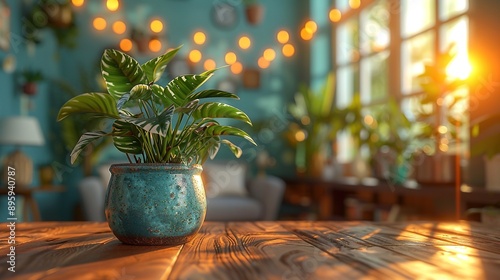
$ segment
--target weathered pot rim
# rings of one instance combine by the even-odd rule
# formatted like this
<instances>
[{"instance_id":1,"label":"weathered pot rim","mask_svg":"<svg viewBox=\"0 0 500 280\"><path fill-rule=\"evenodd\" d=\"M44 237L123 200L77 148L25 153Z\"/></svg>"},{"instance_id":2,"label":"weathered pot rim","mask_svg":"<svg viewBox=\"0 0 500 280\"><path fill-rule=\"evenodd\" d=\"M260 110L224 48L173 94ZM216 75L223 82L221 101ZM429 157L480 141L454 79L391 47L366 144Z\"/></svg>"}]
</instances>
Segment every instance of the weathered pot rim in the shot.
<instances>
[{"instance_id":1,"label":"weathered pot rim","mask_svg":"<svg viewBox=\"0 0 500 280\"><path fill-rule=\"evenodd\" d=\"M109 169L113 173L136 172L140 170L149 171L196 171L201 172L203 169L200 164L196 164L188 165L180 163L120 163L116 164L112 164Z\"/></svg>"}]
</instances>

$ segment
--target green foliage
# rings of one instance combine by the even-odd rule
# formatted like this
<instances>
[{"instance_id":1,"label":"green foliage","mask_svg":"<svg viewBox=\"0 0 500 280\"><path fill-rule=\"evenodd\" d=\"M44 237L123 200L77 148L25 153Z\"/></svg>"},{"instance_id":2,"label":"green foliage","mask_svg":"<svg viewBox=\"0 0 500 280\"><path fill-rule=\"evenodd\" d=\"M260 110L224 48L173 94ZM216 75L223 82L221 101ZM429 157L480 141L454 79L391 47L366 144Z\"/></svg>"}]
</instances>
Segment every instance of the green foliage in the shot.
<instances>
[{"instance_id":1,"label":"green foliage","mask_svg":"<svg viewBox=\"0 0 500 280\"><path fill-rule=\"evenodd\" d=\"M467 85L467 80L451 77L446 73L446 69L456 56L454 49L453 43L445 52L441 53L437 56L436 60L429 64L425 65L424 72L419 77L420 85L425 92L419 100L419 106L416 111L417 121L427 124L433 131L423 130L420 136L433 138L437 149L437 143L444 135L438 132L438 128L443 125L448 127L450 142L456 138L457 132L454 128L462 126L465 122L466 114L456 105L466 102L466 95L457 94L458 90ZM446 118L446 122L441 120Z\"/></svg>"},{"instance_id":2,"label":"green foliage","mask_svg":"<svg viewBox=\"0 0 500 280\"><path fill-rule=\"evenodd\" d=\"M500 113L496 113L498 114L490 115L472 124L471 135L471 155L485 155L490 158L500 153Z\"/></svg>"},{"instance_id":3,"label":"green foliage","mask_svg":"<svg viewBox=\"0 0 500 280\"><path fill-rule=\"evenodd\" d=\"M213 74L215 70L207 71L198 75L187 75L174 78L165 87L155 84L161 76L168 63L180 49L176 48L141 65L134 58L117 50L106 49L101 60L101 69L108 93L84 93L69 100L60 108L58 122L69 116L83 114L94 118L111 120L113 124L110 131L93 131L82 134L71 155L72 163L88 144L103 137L111 137L116 148L127 155L132 163L168 163L201 164L209 158L213 158L217 153L221 144L226 145L238 158L241 154L241 148L221 136L237 136L255 144L252 138L244 131L238 128L219 124L215 119L224 118L238 120L251 125L251 121L245 113L236 108L220 102L200 102L208 98L226 98L239 99L235 94L217 90L198 90Z\"/></svg>"}]
</instances>

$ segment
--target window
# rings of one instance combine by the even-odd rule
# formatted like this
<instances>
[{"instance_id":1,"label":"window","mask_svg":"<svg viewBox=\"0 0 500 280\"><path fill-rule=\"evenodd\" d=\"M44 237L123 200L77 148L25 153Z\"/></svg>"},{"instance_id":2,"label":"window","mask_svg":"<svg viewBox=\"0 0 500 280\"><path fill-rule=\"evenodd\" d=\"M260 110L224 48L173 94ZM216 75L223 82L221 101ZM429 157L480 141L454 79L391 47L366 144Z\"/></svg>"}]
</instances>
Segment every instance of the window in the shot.
<instances>
[{"instance_id":1,"label":"window","mask_svg":"<svg viewBox=\"0 0 500 280\"><path fill-rule=\"evenodd\" d=\"M343 13L341 19L333 25L334 67L337 77L336 107L345 108L358 94L365 115L382 106L392 97L397 100L402 110L409 118L413 118L416 102L423 93L417 77L424 71L424 63L432 62L440 52L445 51L451 44L455 45L456 55L452 64L460 66L467 58L468 28L468 0L367 0L363 1L345 0L336 0L333 6ZM356 153L347 135L339 135L338 160L342 162L351 160ZM460 77L467 74L457 71L464 67L450 67L449 75Z\"/></svg>"}]
</instances>

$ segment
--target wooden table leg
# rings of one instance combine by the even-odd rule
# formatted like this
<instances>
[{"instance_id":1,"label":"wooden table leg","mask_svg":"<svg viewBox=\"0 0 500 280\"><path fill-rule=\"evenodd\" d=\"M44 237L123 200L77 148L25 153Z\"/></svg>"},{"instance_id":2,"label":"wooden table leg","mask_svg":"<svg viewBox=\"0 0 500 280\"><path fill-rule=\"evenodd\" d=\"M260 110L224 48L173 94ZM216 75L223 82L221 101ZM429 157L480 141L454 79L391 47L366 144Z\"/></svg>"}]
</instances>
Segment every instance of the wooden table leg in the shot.
<instances>
[{"instance_id":1,"label":"wooden table leg","mask_svg":"<svg viewBox=\"0 0 500 280\"><path fill-rule=\"evenodd\" d=\"M25 196L25 210L24 208L25 212L27 210L26 206L30 208L33 220L34 221L41 221L40 213L35 199L33 198L31 193ZM24 214L26 214L24 218L27 222L28 216L27 218L27 213Z\"/></svg>"}]
</instances>

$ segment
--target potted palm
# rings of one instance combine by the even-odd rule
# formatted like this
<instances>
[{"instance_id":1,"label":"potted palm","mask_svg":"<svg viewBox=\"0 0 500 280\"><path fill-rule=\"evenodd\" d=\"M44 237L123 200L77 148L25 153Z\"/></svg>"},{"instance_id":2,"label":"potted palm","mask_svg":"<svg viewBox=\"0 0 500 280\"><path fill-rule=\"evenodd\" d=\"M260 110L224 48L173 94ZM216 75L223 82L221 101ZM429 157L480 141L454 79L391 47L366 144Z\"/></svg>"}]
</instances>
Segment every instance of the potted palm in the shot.
<instances>
[{"instance_id":1,"label":"potted palm","mask_svg":"<svg viewBox=\"0 0 500 280\"><path fill-rule=\"evenodd\" d=\"M199 230L204 220L206 209L206 200L201 175L201 164L209 158L214 158L222 144L228 146L235 156L239 157L242 152L239 147L223 137L228 135L241 137L255 144L252 138L244 131L235 127L220 124L216 119L223 118L234 119L251 124L249 117L242 111L225 103L213 101L200 102L209 98L239 98L232 93L212 89L200 90L201 86L212 76L215 70L207 71L198 75L187 75L175 77L164 87L157 84L168 63L180 49L176 48L143 64L139 64L134 58L117 50L106 49L101 60L101 71L107 87L107 93L85 93L72 98L63 105L58 114L58 121L72 115L83 114L110 121L110 127L104 131L90 131L83 134L75 146L71 154L72 163L89 143L103 137L111 137L114 145L118 150L126 154L130 163L112 165L110 169L112 175L107 192L105 205L106 219L115 236L124 243L138 245L166 245L181 244L190 240Z\"/></svg>"}]
</instances>

